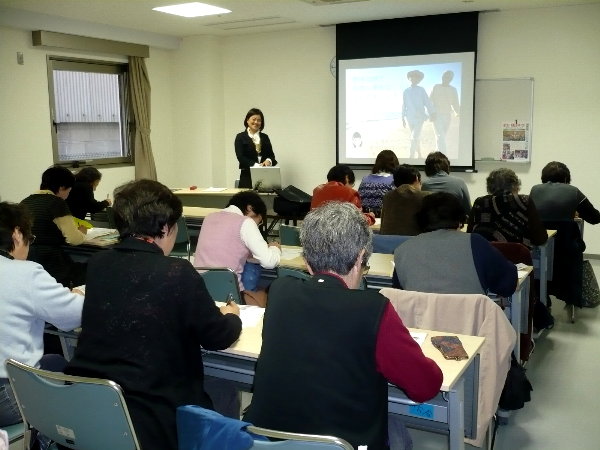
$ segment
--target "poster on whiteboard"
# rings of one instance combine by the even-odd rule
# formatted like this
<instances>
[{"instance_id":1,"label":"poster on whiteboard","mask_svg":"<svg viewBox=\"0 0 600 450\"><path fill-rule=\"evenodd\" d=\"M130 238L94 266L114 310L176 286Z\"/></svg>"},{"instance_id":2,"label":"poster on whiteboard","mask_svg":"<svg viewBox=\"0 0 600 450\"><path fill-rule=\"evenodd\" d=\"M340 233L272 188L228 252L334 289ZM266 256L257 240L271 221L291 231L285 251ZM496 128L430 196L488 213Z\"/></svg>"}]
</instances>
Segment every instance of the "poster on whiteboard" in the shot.
<instances>
[{"instance_id":1,"label":"poster on whiteboard","mask_svg":"<svg viewBox=\"0 0 600 450\"><path fill-rule=\"evenodd\" d=\"M501 160L515 162L530 162L530 124L526 122L520 123L516 121L514 122L504 122L502 128L502 145Z\"/></svg>"}]
</instances>

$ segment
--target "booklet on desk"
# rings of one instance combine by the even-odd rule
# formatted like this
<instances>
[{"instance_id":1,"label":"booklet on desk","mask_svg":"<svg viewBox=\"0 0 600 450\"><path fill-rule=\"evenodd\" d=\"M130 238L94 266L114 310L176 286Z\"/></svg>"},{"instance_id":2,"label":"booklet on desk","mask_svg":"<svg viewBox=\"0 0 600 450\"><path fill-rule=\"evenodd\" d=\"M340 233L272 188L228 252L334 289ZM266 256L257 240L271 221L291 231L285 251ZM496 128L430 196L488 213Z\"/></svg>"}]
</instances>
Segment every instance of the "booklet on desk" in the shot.
<instances>
[{"instance_id":1,"label":"booklet on desk","mask_svg":"<svg viewBox=\"0 0 600 450\"><path fill-rule=\"evenodd\" d=\"M118 237L118 232L116 229L96 227L94 227L87 230L87 232L85 236L85 240L91 240L99 237L114 238Z\"/></svg>"}]
</instances>

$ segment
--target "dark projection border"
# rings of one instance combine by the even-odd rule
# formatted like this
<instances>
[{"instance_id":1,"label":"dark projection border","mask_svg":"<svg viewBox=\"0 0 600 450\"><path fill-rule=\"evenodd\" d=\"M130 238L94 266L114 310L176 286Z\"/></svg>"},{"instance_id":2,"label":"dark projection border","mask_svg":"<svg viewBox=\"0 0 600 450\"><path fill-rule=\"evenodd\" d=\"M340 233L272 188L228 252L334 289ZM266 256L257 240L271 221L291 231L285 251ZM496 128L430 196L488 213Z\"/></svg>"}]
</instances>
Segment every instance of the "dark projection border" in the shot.
<instances>
[{"instance_id":1,"label":"dark projection border","mask_svg":"<svg viewBox=\"0 0 600 450\"><path fill-rule=\"evenodd\" d=\"M336 29L336 60L371 58L446 53L475 52L475 68L477 56L478 12L464 13L426 16L337 24ZM339 86L336 81L336 162L339 162L339 139L338 135L339 119ZM454 170L470 170L474 169L475 159L474 150L472 150L472 166L464 167L453 167ZM367 167L351 165L356 168L363 169Z\"/></svg>"},{"instance_id":2,"label":"dark projection border","mask_svg":"<svg viewBox=\"0 0 600 450\"><path fill-rule=\"evenodd\" d=\"M347 23L336 25L336 59L353 59L458 52L476 52L477 48L478 18L478 12L406 18L364 22Z\"/></svg>"}]
</instances>

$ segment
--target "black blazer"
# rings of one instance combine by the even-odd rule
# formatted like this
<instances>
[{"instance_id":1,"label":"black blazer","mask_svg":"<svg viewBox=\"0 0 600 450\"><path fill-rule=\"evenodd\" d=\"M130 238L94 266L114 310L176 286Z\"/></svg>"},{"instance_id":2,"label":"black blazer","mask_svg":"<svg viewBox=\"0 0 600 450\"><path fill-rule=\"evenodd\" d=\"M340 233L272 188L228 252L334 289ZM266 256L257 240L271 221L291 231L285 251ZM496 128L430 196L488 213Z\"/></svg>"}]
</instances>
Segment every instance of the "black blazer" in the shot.
<instances>
[{"instance_id":1,"label":"black blazer","mask_svg":"<svg viewBox=\"0 0 600 450\"><path fill-rule=\"evenodd\" d=\"M235 142L235 150L240 169L248 169L258 162L258 155L256 151L254 143L246 131L244 131L236 135ZM261 144L261 151L262 161L266 160L267 158L271 160L274 167L277 163L269 137L267 134L260 132Z\"/></svg>"}]
</instances>

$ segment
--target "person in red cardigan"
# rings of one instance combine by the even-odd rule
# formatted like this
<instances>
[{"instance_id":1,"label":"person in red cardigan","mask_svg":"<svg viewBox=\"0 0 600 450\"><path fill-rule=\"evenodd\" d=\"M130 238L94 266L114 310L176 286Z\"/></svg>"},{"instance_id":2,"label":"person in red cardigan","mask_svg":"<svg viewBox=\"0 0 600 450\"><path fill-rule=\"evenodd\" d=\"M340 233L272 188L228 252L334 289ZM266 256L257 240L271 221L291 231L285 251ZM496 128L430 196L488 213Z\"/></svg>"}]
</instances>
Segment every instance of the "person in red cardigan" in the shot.
<instances>
[{"instance_id":1,"label":"person in red cardigan","mask_svg":"<svg viewBox=\"0 0 600 450\"><path fill-rule=\"evenodd\" d=\"M330 169L327 175L327 183L319 185L314 189L311 204L311 210L316 208L330 201L335 201L348 202L354 204L358 209L362 211L362 203L359 193L353 189L355 181L355 176L353 170L346 165L341 164L337 164ZM372 213L363 213L369 225L375 224L375 215Z\"/></svg>"}]
</instances>

